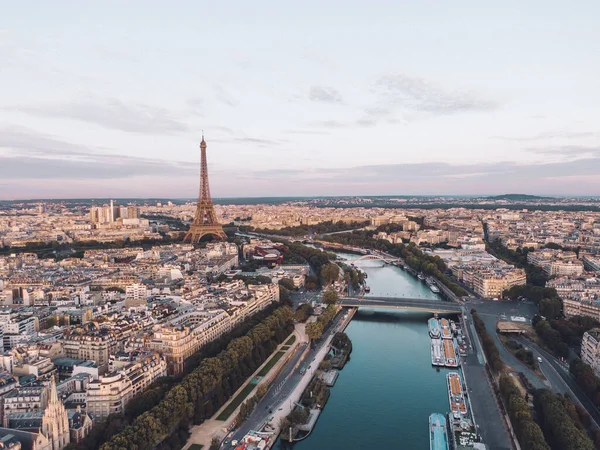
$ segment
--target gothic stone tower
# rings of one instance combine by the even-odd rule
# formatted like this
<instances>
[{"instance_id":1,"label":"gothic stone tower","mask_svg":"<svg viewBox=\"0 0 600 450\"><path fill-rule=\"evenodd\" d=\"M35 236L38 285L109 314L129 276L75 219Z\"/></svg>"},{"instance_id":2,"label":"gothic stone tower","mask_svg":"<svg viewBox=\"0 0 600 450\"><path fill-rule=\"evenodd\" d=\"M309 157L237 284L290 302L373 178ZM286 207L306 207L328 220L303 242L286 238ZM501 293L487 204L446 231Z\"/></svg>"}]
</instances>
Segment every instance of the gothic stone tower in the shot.
<instances>
[{"instance_id":1,"label":"gothic stone tower","mask_svg":"<svg viewBox=\"0 0 600 450\"><path fill-rule=\"evenodd\" d=\"M54 377L52 377L49 390L49 400L42 419L42 426L41 433L45 435L50 442L52 450L61 450L69 444L70 440L70 434L68 416L63 403L58 398Z\"/></svg>"},{"instance_id":2,"label":"gothic stone tower","mask_svg":"<svg viewBox=\"0 0 600 450\"><path fill-rule=\"evenodd\" d=\"M200 145L201 152L200 175L200 181L199 196L195 216L189 230L186 234L183 241L194 244L199 242L205 236L210 235L217 239L224 239L227 237L217 219L211 197L210 192L207 167L206 150L207 146L203 135Z\"/></svg>"}]
</instances>

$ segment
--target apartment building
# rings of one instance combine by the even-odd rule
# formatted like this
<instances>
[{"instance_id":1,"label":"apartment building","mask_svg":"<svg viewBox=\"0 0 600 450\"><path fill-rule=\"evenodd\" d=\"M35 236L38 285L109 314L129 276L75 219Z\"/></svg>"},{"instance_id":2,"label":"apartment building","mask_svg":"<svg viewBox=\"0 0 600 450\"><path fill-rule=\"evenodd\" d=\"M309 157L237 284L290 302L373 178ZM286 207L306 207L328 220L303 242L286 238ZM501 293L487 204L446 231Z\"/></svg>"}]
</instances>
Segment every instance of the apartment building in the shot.
<instances>
[{"instance_id":1,"label":"apartment building","mask_svg":"<svg viewBox=\"0 0 600 450\"><path fill-rule=\"evenodd\" d=\"M550 249L542 249L528 253L527 257L528 263L540 267L547 276L580 275L584 272L584 263L580 260L578 260L575 252L565 251Z\"/></svg>"},{"instance_id":2,"label":"apartment building","mask_svg":"<svg viewBox=\"0 0 600 450\"><path fill-rule=\"evenodd\" d=\"M231 330L232 324L230 316L224 311L220 310L212 314L197 312L192 312L176 318L163 328L154 332L153 337L148 346L152 350L159 353L165 358L169 375L175 375L183 372L185 360L200 349L204 345L216 339Z\"/></svg>"},{"instance_id":3,"label":"apartment building","mask_svg":"<svg viewBox=\"0 0 600 450\"><path fill-rule=\"evenodd\" d=\"M118 352L122 346L122 342L111 332L93 334L75 334L67 333L61 337L66 357L94 361L99 367L108 363L110 354Z\"/></svg>"},{"instance_id":4,"label":"apartment building","mask_svg":"<svg viewBox=\"0 0 600 450\"><path fill-rule=\"evenodd\" d=\"M131 380L122 372L110 373L104 376L100 376L98 380L90 382L87 387L86 396L86 410L98 420L103 420L111 414L115 414L124 413L126 403L132 398L132 387Z\"/></svg>"},{"instance_id":5,"label":"apartment building","mask_svg":"<svg viewBox=\"0 0 600 450\"><path fill-rule=\"evenodd\" d=\"M145 285L138 283L126 286L126 292L125 305L126 307L137 306L146 304L146 300L148 296L148 290Z\"/></svg>"},{"instance_id":6,"label":"apartment building","mask_svg":"<svg viewBox=\"0 0 600 450\"><path fill-rule=\"evenodd\" d=\"M524 270L518 269L513 266L502 264L491 264L489 265L479 264L477 265L460 267L453 270L459 279L474 290L477 294L485 298L501 298L504 291L512 287L526 284L526 274Z\"/></svg>"},{"instance_id":7,"label":"apartment building","mask_svg":"<svg viewBox=\"0 0 600 450\"><path fill-rule=\"evenodd\" d=\"M44 386L34 386L32 387L21 387L7 393L3 398L3 426L8 428L9 415L29 412L43 410L46 408L48 399L47 390Z\"/></svg>"},{"instance_id":8,"label":"apartment building","mask_svg":"<svg viewBox=\"0 0 600 450\"><path fill-rule=\"evenodd\" d=\"M563 298L563 311L566 317L581 316L588 316L600 321L600 300L593 298Z\"/></svg>"},{"instance_id":9,"label":"apartment building","mask_svg":"<svg viewBox=\"0 0 600 450\"><path fill-rule=\"evenodd\" d=\"M135 357L123 358L112 356L110 366L113 370L104 376L100 376L97 381L92 381L87 385L86 398L87 412L101 420L111 414L122 413L130 400L149 386L157 379L167 375L167 365L165 359L156 354L141 354Z\"/></svg>"},{"instance_id":10,"label":"apartment building","mask_svg":"<svg viewBox=\"0 0 600 450\"><path fill-rule=\"evenodd\" d=\"M581 352L582 361L591 366L596 376L600 376L600 329L592 329L585 333L582 340Z\"/></svg>"}]
</instances>

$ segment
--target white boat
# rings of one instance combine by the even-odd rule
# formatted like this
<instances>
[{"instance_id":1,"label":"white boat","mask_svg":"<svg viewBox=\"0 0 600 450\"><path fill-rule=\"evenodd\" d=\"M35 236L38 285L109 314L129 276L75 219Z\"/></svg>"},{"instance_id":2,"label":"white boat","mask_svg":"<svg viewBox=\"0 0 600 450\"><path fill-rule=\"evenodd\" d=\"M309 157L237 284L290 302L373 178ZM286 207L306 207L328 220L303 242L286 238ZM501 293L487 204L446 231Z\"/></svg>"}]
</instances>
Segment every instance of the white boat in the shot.
<instances>
[{"instance_id":1,"label":"white boat","mask_svg":"<svg viewBox=\"0 0 600 450\"><path fill-rule=\"evenodd\" d=\"M437 366L446 366L446 361L442 344L442 341L439 339L431 339L431 355L432 365Z\"/></svg>"},{"instance_id":2,"label":"white boat","mask_svg":"<svg viewBox=\"0 0 600 450\"><path fill-rule=\"evenodd\" d=\"M461 380L459 374L455 372L451 372L447 374L447 382L449 403L451 412L455 419L459 419L467 414L467 408L463 393Z\"/></svg>"},{"instance_id":3,"label":"white boat","mask_svg":"<svg viewBox=\"0 0 600 450\"><path fill-rule=\"evenodd\" d=\"M434 318L430 318L428 321L428 325L430 337L435 339L439 339L441 335L441 333L438 320Z\"/></svg>"},{"instance_id":4,"label":"white boat","mask_svg":"<svg viewBox=\"0 0 600 450\"><path fill-rule=\"evenodd\" d=\"M440 290L436 285L432 284L429 286L431 291L435 293L439 293L440 291Z\"/></svg>"}]
</instances>

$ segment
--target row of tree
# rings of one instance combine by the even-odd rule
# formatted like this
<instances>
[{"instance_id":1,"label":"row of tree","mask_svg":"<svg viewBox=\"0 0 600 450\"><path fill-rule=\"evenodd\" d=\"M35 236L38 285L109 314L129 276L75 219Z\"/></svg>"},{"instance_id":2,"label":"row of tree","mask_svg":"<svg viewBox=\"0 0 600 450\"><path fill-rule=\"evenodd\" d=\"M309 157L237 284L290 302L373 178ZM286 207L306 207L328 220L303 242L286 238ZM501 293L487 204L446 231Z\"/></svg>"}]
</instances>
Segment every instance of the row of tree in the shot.
<instances>
[{"instance_id":1,"label":"row of tree","mask_svg":"<svg viewBox=\"0 0 600 450\"><path fill-rule=\"evenodd\" d=\"M498 349L493 339L487 331L484 323L475 310L472 310L471 313L476 331L481 341L483 349L487 358L488 365L494 372L498 373L503 369L504 365L500 357Z\"/></svg>"},{"instance_id":2,"label":"row of tree","mask_svg":"<svg viewBox=\"0 0 600 450\"><path fill-rule=\"evenodd\" d=\"M355 269L355 268L343 263L338 263L344 272L344 280L347 286L353 285L352 286L354 290L358 290L363 283L365 279L364 277L364 273Z\"/></svg>"},{"instance_id":3,"label":"row of tree","mask_svg":"<svg viewBox=\"0 0 600 450\"><path fill-rule=\"evenodd\" d=\"M596 320L590 317L578 316L562 319L544 320L539 316L535 316L531 322L536 332L548 349L558 357L567 358L569 353L569 347L580 347L584 332L600 327L600 323Z\"/></svg>"},{"instance_id":4,"label":"row of tree","mask_svg":"<svg viewBox=\"0 0 600 450\"><path fill-rule=\"evenodd\" d=\"M456 296L463 296L468 294L464 289L454 282L445 274L447 267L443 260L438 256L433 256L423 252L413 243L406 244L394 244L386 240L372 238L375 232L371 231L353 231L352 233L324 236L323 240L329 241L351 246L378 250L383 251L403 259L409 267L415 270L432 276L436 278L453 292Z\"/></svg>"},{"instance_id":5,"label":"row of tree","mask_svg":"<svg viewBox=\"0 0 600 450\"><path fill-rule=\"evenodd\" d=\"M327 328L337 313L337 307L334 305L328 305L327 307L318 318L317 321L306 324L306 332L310 340L313 341L321 338L324 332Z\"/></svg>"},{"instance_id":6,"label":"row of tree","mask_svg":"<svg viewBox=\"0 0 600 450\"><path fill-rule=\"evenodd\" d=\"M255 326L244 336L231 340L226 349L215 357L203 359L197 368L184 377L182 381L169 390L162 400L151 409L138 416L134 422L101 446L101 450L151 450L180 427L192 424L199 424L214 414L227 400L289 334L293 329L293 312L287 305L278 308L259 324Z\"/></svg>"},{"instance_id":7,"label":"row of tree","mask_svg":"<svg viewBox=\"0 0 600 450\"><path fill-rule=\"evenodd\" d=\"M576 358L570 362L570 372L577 383L598 408L600 408L600 378L596 376L591 366Z\"/></svg>"},{"instance_id":8,"label":"row of tree","mask_svg":"<svg viewBox=\"0 0 600 450\"><path fill-rule=\"evenodd\" d=\"M270 386L264 382L257 387L256 394L252 396L240 405L240 409L235 421L236 424L239 424L245 421L251 414L258 403L264 396L267 392Z\"/></svg>"},{"instance_id":9,"label":"row of tree","mask_svg":"<svg viewBox=\"0 0 600 450\"><path fill-rule=\"evenodd\" d=\"M114 435L120 432L133 422L138 416L156 406L165 397L166 393L186 375L196 368L202 360L216 356L221 352L226 349L229 342L234 339L245 335L255 326L271 315L277 306L273 304L245 320L228 333L204 346L201 350L186 360L183 375L175 377L165 377L161 378L151 386L137 395L128 403L124 414L110 414L102 423L96 423L88 435L81 442L70 444L70 449L85 450L92 448L98 448ZM170 439L164 441L160 446L166 450L177 450L182 447L177 445L176 439L173 445L168 447ZM176 438L176 432L172 438Z\"/></svg>"},{"instance_id":10,"label":"row of tree","mask_svg":"<svg viewBox=\"0 0 600 450\"><path fill-rule=\"evenodd\" d=\"M537 335L540 337L546 347L556 356L564 358L568 357L569 351L569 347L563 340L559 331L556 330L551 326L550 321L541 319L542 317L536 316L532 322Z\"/></svg>"},{"instance_id":11,"label":"row of tree","mask_svg":"<svg viewBox=\"0 0 600 450\"><path fill-rule=\"evenodd\" d=\"M527 277L527 284L540 287L544 287L549 277L543 272L542 268L528 263L527 258L527 254L535 250L532 248L517 248L516 250L512 250L504 246L499 239L487 243L486 250L493 255L507 262L525 270Z\"/></svg>"},{"instance_id":12,"label":"row of tree","mask_svg":"<svg viewBox=\"0 0 600 450\"><path fill-rule=\"evenodd\" d=\"M315 234L319 234L337 232L351 230L369 225L369 221L359 222L350 222L339 221L335 222L331 221L327 221L312 225L304 225L285 227L277 230L265 229L260 229L258 228L254 230L258 233L273 234L280 236L285 236L296 237L305 236L311 233Z\"/></svg>"},{"instance_id":13,"label":"row of tree","mask_svg":"<svg viewBox=\"0 0 600 450\"><path fill-rule=\"evenodd\" d=\"M512 425L522 450L551 450L546 442L542 431L540 427L534 420L529 406L510 376L502 374L499 380L499 389Z\"/></svg>"},{"instance_id":14,"label":"row of tree","mask_svg":"<svg viewBox=\"0 0 600 450\"><path fill-rule=\"evenodd\" d=\"M546 389L538 390L534 393L534 405L540 425L546 440L554 450L594 450L595 446L594 443L587 434L581 416L589 419L585 412L577 408L570 398L559 394L554 394Z\"/></svg>"},{"instance_id":15,"label":"row of tree","mask_svg":"<svg viewBox=\"0 0 600 450\"><path fill-rule=\"evenodd\" d=\"M503 292L503 297L513 299L517 299L522 297L532 301L539 307L539 311L542 316L553 319L562 316L563 303L557 292L554 288L549 288L537 286L530 284L524 284L526 285L515 286Z\"/></svg>"},{"instance_id":16,"label":"row of tree","mask_svg":"<svg viewBox=\"0 0 600 450\"><path fill-rule=\"evenodd\" d=\"M324 251L315 248L309 247L297 242L292 242L284 241L284 261L288 263L287 258L291 255L293 259L301 258L304 263L308 263L312 268L315 274L318 274L320 278L317 282L324 286L338 279L339 273L339 268L337 264L331 263L338 257L333 253ZM312 288L308 284L315 281L307 276L307 287Z\"/></svg>"}]
</instances>

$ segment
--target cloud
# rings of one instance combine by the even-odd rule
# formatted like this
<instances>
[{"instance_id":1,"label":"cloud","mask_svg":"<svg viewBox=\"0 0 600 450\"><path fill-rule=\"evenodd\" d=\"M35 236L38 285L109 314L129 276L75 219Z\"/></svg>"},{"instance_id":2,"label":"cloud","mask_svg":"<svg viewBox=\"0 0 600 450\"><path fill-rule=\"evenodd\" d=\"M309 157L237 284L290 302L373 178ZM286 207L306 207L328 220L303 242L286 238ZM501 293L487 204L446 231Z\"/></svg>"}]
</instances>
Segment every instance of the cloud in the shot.
<instances>
[{"instance_id":1,"label":"cloud","mask_svg":"<svg viewBox=\"0 0 600 450\"><path fill-rule=\"evenodd\" d=\"M577 158L579 157L600 156L600 146L551 146L547 147L528 148L527 151L531 153L546 155L552 155L566 157L573 157Z\"/></svg>"},{"instance_id":2,"label":"cloud","mask_svg":"<svg viewBox=\"0 0 600 450\"><path fill-rule=\"evenodd\" d=\"M3 109L21 112L32 115L47 118L63 118L88 122L108 128L132 133L169 134L188 131L187 124L172 116L170 112L164 108L140 103L125 103L117 99L107 99L96 103L90 100L76 101L43 105L26 105L7 107Z\"/></svg>"},{"instance_id":3,"label":"cloud","mask_svg":"<svg viewBox=\"0 0 600 450\"><path fill-rule=\"evenodd\" d=\"M338 104L343 103L342 94L334 88L330 87L320 86L311 86L309 90L308 97L311 101L314 101L327 103Z\"/></svg>"},{"instance_id":4,"label":"cloud","mask_svg":"<svg viewBox=\"0 0 600 450\"><path fill-rule=\"evenodd\" d=\"M310 124L313 126L327 128L343 128L349 125L339 121L333 120L323 120L321 121L314 121Z\"/></svg>"},{"instance_id":5,"label":"cloud","mask_svg":"<svg viewBox=\"0 0 600 450\"><path fill-rule=\"evenodd\" d=\"M275 145L279 145L282 143L279 141L271 140L258 138L246 137L240 137L238 138L234 138L233 141L247 143L264 145L269 146Z\"/></svg>"},{"instance_id":6,"label":"cloud","mask_svg":"<svg viewBox=\"0 0 600 450\"><path fill-rule=\"evenodd\" d=\"M377 79L372 90L381 98L378 108L405 108L439 115L470 111L490 111L496 109L500 105L496 101L482 97L471 91L465 90L448 90L435 83L429 81L423 78L409 76L402 74L388 74Z\"/></svg>"},{"instance_id":7,"label":"cloud","mask_svg":"<svg viewBox=\"0 0 600 450\"><path fill-rule=\"evenodd\" d=\"M214 94L216 99L220 102L228 106L233 107L237 107L239 104L239 100L234 96L227 90L220 85L216 85L214 88Z\"/></svg>"},{"instance_id":8,"label":"cloud","mask_svg":"<svg viewBox=\"0 0 600 450\"><path fill-rule=\"evenodd\" d=\"M104 153L97 149L89 149L23 128L5 128L0 131L0 161L0 179L20 180L25 179L61 179L65 180L84 179L119 179L149 175L172 176L193 175L197 173L196 163L168 161Z\"/></svg>"},{"instance_id":9,"label":"cloud","mask_svg":"<svg viewBox=\"0 0 600 450\"><path fill-rule=\"evenodd\" d=\"M356 125L363 127L372 127L376 125L376 121L371 119L365 118L364 118L356 121Z\"/></svg>"},{"instance_id":10,"label":"cloud","mask_svg":"<svg viewBox=\"0 0 600 450\"><path fill-rule=\"evenodd\" d=\"M498 186L500 190L491 192L506 192L530 186L540 192L544 187L548 191L562 186L566 189L572 189L573 178L594 179L600 187L600 157L595 157L566 162L518 164L510 161L491 163L461 164L453 164L441 162L360 166L341 168L269 170L249 172L246 177L275 182L286 181L313 186L341 186L348 192L348 186L358 185L389 186L388 194L395 194L394 186L408 186L415 193L427 193L432 186L439 187L438 193L460 193L458 187L467 183L476 189L465 193L474 194L484 191L490 186Z\"/></svg>"},{"instance_id":11,"label":"cloud","mask_svg":"<svg viewBox=\"0 0 600 450\"><path fill-rule=\"evenodd\" d=\"M538 135L519 137L515 137L493 136L493 139L496 139L521 142L542 140L559 139L574 139L591 137L595 137L599 136L599 132L589 132L591 131L581 132L556 131L552 132L545 132L537 134Z\"/></svg>"},{"instance_id":12,"label":"cloud","mask_svg":"<svg viewBox=\"0 0 600 450\"><path fill-rule=\"evenodd\" d=\"M300 129L296 130L293 129L289 130L284 130L283 133L287 134L308 135L324 135L329 134L325 131L315 130L308 130Z\"/></svg>"},{"instance_id":13,"label":"cloud","mask_svg":"<svg viewBox=\"0 0 600 450\"><path fill-rule=\"evenodd\" d=\"M24 152L30 154L50 155L54 154L63 155L79 155L83 154L80 146L54 138L54 137L37 133L29 129L22 127L4 127L0 129L0 148L16 150L20 153Z\"/></svg>"}]
</instances>

